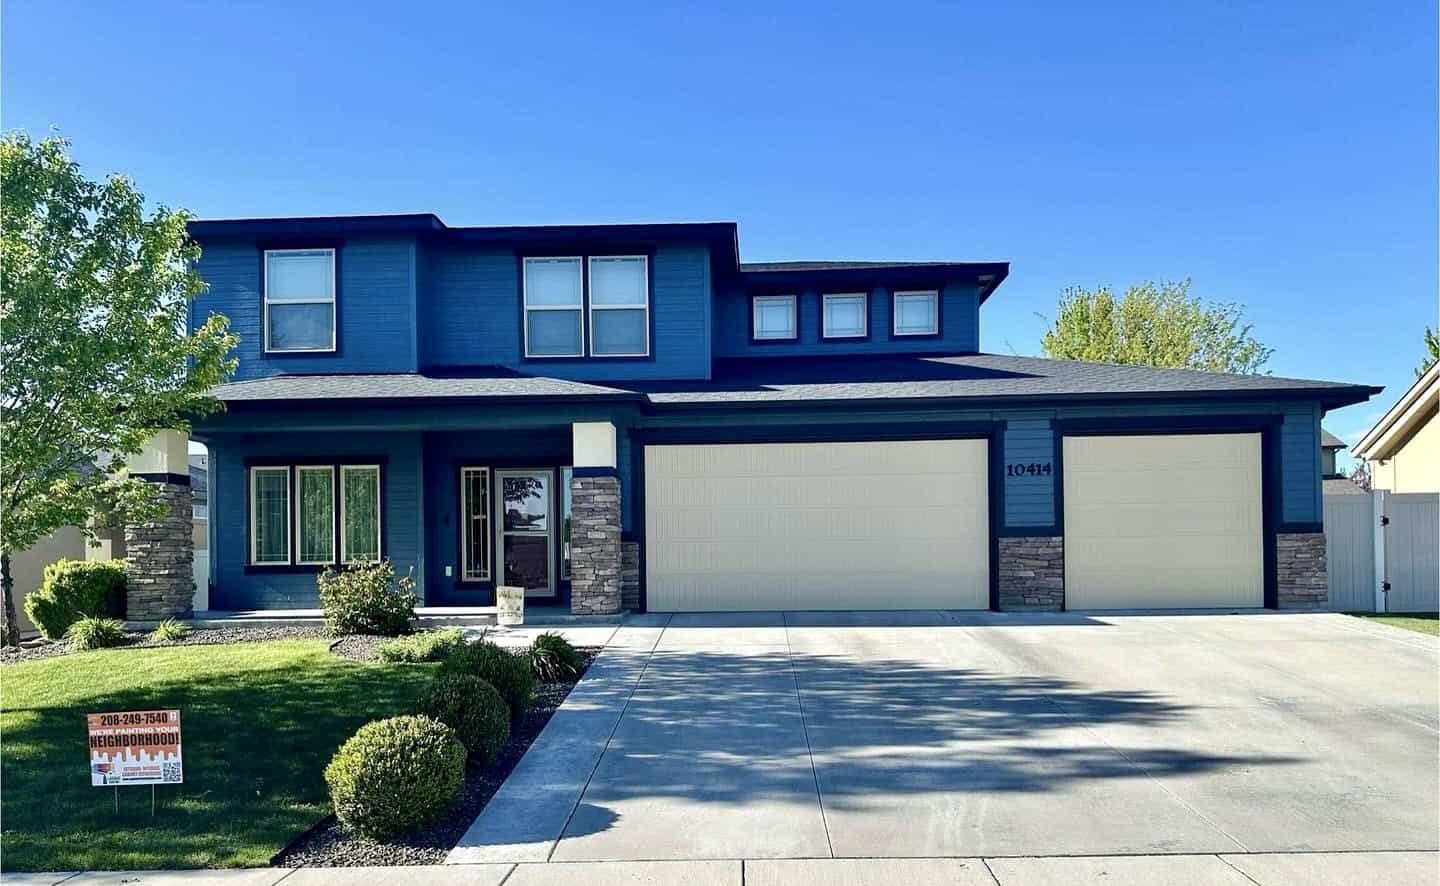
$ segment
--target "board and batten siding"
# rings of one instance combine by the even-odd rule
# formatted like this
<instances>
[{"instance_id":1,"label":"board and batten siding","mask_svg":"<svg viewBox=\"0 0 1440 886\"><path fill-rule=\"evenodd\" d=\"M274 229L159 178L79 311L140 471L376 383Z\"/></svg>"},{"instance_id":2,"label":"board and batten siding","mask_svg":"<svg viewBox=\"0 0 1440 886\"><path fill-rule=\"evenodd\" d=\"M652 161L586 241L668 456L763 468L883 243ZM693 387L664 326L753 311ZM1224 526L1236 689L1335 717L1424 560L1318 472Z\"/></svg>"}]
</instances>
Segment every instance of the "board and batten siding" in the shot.
<instances>
[{"instance_id":1,"label":"board and batten siding","mask_svg":"<svg viewBox=\"0 0 1440 886\"><path fill-rule=\"evenodd\" d=\"M1006 526L1017 528L1047 527L1055 525L1055 470L1059 468L1055 455L1055 436L1050 421L1042 419L1009 420L1004 432L1004 456L1000 481L1004 490L1004 514ZM1010 477L1004 474L1005 465L1023 465L1028 464L1050 464L1053 473Z\"/></svg>"},{"instance_id":2,"label":"board and batten siding","mask_svg":"<svg viewBox=\"0 0 1440 886\"><path fill-rule=\"evenodd\" d=\"M1320 472L1320 409L1307 405L1286 411L1279 433L1279 444L1281 451L1281 465L1282 521L1294 524L1320 524L1323 520L1322 482Z\"/></svg>"},{"instance_id":3,"label":"board and batten siding","mask_svg":"<svg viewBox=\"0 0 1440 886\"><path fill-rule=\"evenodd\" d=\"M202 324L211 313L223 314L230 319L230 329L241 339L233 353L239 361L233 380L253 379L283 373L372 373L413 372L417 369L418 344L415 295L417 284L415 240L414 239L347 238L337 249L336 336L337 348L334 354L264 354L262 248L253 240L206 241L197 269L210 288L191 304L191 325Z\"/></svg>"},{"instance_id":4,"label":"board and batten siding","mask_svg":"<svg viewBox=\"0 0 1440 886\"><path fill-rule=\"evenodd\" d=\"M315 570L291 571L261 567L247 568L249 557L249 488L247 459L337 460L382 458L382 550L402 576L413 567L423 601L425 564L422 540L426 535L426 516L421 497L421 435L416 433L312 434L229 440L222 438L209 439L211 480L212 542L213 581L210 608L221 610L316 608L319 604Z\"/></svg>"},{"instance_id":5,"label":"board and batten siding","mask_svg":"<svg viewBox=\"0 0 1440 886\"><path fill-rule=\"evenodd\" d=\"M752 343L751 338L751 297L741 289L726 290L717 300L715 354L720 357L824 355L936 352L959 353L977 352L979 348L979 317L978 288L973 284L954 283L943 286L941 308L941 333L938 338L931 336L892 338L892 290L879 287L869 290L868 307L869 336L866 340L822 340L821 291L810 287L796 288L798 341ZM832 293L847 291L845 286L823 290ZM771 288L765 294L781 294Z\"/></svg>"}]
</instances>

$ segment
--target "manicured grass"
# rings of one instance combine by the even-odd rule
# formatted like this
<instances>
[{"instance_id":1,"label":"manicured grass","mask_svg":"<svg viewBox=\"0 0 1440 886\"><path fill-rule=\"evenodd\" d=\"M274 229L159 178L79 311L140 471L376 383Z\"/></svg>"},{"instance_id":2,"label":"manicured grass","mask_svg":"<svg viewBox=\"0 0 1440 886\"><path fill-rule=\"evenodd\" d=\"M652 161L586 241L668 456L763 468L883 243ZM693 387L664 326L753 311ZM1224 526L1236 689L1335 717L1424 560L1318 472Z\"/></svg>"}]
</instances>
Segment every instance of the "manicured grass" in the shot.
<instances>
[{"instance_id":1,"label":"manicured grass","mask_svg":"<svg viewBox=\"0 0 1440 886\"><path fill-rule=\"evenodd\" d=\"M322 640L284 640L224 645L94 651L8 666L0 674L1 777L3 781L3 870L37 870L184 868L260 865L330 811L321 771L337 747L365 721L408 711L428 683L435 665L367 665L332 656ZM185 784L157 787L158 809L151 819L148 787L119 788L119 816L114 813L115 789L90 787L85 713L178 707L182 719Z\"/></svg>"},{"instance_id":2,"label":"manicured grass","mask_svg":"<svg viewBox=\"0 0 1440 886\"><path fill-rule=\"evenodd\" d=\"M1440 635L1440 614L1434 613L1384 614L1362 613L1347 613L1354 616L1364 618L1381 623L1422 633L1434 635Z\"/></svg>"}]
</instances>

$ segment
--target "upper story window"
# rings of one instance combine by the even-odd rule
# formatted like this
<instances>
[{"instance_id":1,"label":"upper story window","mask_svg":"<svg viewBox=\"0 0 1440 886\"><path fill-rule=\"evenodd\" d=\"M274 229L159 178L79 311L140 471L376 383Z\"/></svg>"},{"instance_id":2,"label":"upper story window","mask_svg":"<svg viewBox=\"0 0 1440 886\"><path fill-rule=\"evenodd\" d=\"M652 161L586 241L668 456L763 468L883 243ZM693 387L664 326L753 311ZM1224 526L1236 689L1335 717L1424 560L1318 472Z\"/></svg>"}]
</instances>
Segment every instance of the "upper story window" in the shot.
<instances>
[{"instance_id":1,"label":"upper story window","mask_svg":"<svg viewBox=\"0 0 1440 886\"><path fill-rule=\"evenodd\" d=\"M866 293L823 294L823 337L827 339L846 338L865 338L868 333L868 297Z\"/></svg>"},{"instance_id":2,"label":"upper story window","mask_svg":"<svg viewBox=\"0 0 1440 886\"><path fill-rule=\"evenodd\" d=\"M606 256L589 258L590 292L590 351L592 356L648 356L648 259L644 256Z\"/></svg>"},{"instance_id":3,"label":"upper story window","mask_svg":"<svg viewBox=\"0 0 1440 886\"><path fill-rule=\"evenodd\" d=\"M797 300L795 295L777 295L773 296L757 296L752 299L752 338L757 341L794 341L798 338L796 304Z\"/></svg>"},{"instance_id":4,"label":"upper story window","mask_svg":"<svg viewBox=\"0 0 1440 886\"><path fill-rule=\"evenodd\" d=\"M582 290L581 259L577 257L557 258L524 258L523 267L525 357L583 357L582 332Z\"/></svg>"},{"instance_id":5,"label":"upper story window","mask_svg":"<svg viewBox=\"0 0 1440 886\"><path fill-rule=\"evenodd\" d=\"M911 292L897 291L893 297L893 327L892 331L895 336L919 336L939 334L939 291L915 291Z\"/></svg>"},{"instance_id":6,"label":"upper story window","mask_svg":"<svg viewBox=\"0 0 1440 886\"><path fill-rule=\"evenodd\" d=\"M336 350L335 249L280 249L264 251L264 300L265 350L272 353L295 352L326 352Z\"/></svg>"}]
</instances>

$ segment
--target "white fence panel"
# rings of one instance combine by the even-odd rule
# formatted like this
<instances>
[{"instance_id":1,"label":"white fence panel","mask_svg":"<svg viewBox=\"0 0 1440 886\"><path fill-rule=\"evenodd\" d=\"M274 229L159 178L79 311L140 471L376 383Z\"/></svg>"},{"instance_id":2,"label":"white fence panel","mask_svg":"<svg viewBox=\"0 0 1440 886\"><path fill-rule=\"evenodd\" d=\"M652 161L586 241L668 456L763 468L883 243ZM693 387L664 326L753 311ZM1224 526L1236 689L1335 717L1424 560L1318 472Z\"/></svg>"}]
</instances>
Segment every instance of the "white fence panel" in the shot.
<instances>
[{"instance_id":1,"label":"white fence panel","mask_svg":"<svg viewBox=\"0 0 1440 886\"><path fill-rule=\"evenodd\" d=\"M1324 496L1324 510L1329 598L1329 608L1338 611L1374 611L1376 586L1374 548L1374 508L1371 495L1334 494Z\"/></svg>"},{"instance_id":2,"label":"white fence panel","mask_svg":"<svg viewBox=\"0 0 1440 886\"><path fill-rule=\"evenodd\" d=\"M196 549L193 553L193 578L195 585L195 590L193 600L193 610L197 612L209 610L209 549Z\"/></svg>"},{"instance_id":3,"label":"white fence panel","mask_svg":"<svg viewBox=\"0 0 1440 886\"><path fill-rule=\"evenodd\" d=\"M1432 612L1440 610L1440 495L1432 493L1390 493L1385 496L1386 511L1389 521L1385 531L1385 566L1390 587L1387 596L1387 612Z\"/></svg>"}]
</instances>

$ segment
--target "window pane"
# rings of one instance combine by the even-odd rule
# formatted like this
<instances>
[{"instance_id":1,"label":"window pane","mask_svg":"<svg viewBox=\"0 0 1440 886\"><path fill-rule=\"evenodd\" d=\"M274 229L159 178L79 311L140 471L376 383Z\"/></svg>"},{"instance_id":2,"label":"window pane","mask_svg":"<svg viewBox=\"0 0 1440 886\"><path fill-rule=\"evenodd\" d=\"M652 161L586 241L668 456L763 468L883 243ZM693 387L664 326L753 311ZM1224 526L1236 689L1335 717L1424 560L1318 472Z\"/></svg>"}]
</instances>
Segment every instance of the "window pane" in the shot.
<instances>
[{"instance_id":1,"label":"window pane","mask_svg":"<svg viewBox=\"0 0 1440 886\"><path fill-rule=\"evenodd\" d=\"M549 542L545 535L517 535L507 537L504 549L504 585L529 589L549 588Z\"/></svg>"},{"instance_id":2,"label":"window pane","mask_svg":"<svg viewBox=\"0 0 1440 886\"><path fill-rule=\"evenodd\" d=\"M297 478L300 514L299 518L300 528L299 561L304 562L334 562L334 482L332 468L297 468Z\"/></svg>"},{"instance_id":3,"label":"window pane","mask_svg":"<svg viewBox=\"0 0 1440 886\"><path fill-rule=\"evenodd\" d=\"M564 310L527 311L527 354L534 356L541 355L577 356L581 354L580 312Z\"/></svg>"},{"instance_id":4,"label":"window pane","mask_svg":"<svg viewBox=\"0 0 1440 886\"><path fill-rule=\"evenodd\" d=\"M289 469L256 469L253 473L253 501L254 563L286 563L289 559Z\"/></svg>"},{"instance_id":5,"label":"window pane","mask_svg":"<svg viewBox=\"0 0 1440 886\"><path fill-rule=\"evenodd\" d=\"M629 258L591 258L590 298L593 305L646 305L646 261L643 257Z\"/></svg>"},{"instance_id":6,"label":"window pane","mask_svg":"<svg viewBox=\"0 0 1440 886\"><path fill-rule=\"evenodd\" d=\"M528 306L570 306L579 307L581 303L581 268L579 259L526 259L524 263L525 283L525 301Z\"/></svg>"},{"instance_id":7,"label":"window pane","mask_svg":"<svg viewBox=\"0 0 1440 886\"><path fill-rule=\"evenodd\" d=\"M599 355L630 355L646 353L646 310L606 309L593 311L591 315L592 331L592 353Z\"/></svg>"},{"instance_id":8,"label":"window pane","mask_svg":"<svg viewBox=\"0 0 1440 886\"><path fill-rule=\"evenodd\" d=\"M463 578L467 580L483 580L489 578L489 540L488 517L489 513L488 472L484 469L465 469L462 473L462 485L463 507L462 515L463 549Z\"/></svg>"},{"instance_id":9,"label":"window pane","mask_svg":"<svg viewBox=\"0 0 1440 886\"><path fill-rule=\"evenodd\" d=\"M865 312L866 300L865 296L829 296L824 299L824 335L831 337L840 336L863 336L866 330L865 323Z\"/></svg>"},{"instance_id":10,"label":"window pane","mask_svg":"<svg viewBox=\"0 0 1440 886\"><path fill-rule=\"evenodd\" d=\"M329 303L312 304L272 304L268 306L270 327L268 347L272 350L297 350L328 349L333 346L332 329L333 305Z\"/></svg>"},{"instance_id":11,"label":"window pane","mask_svg":"<svg viewBox=\"0 0 1440 886\"><path fill-rule=\"evenodd\" d=\"M344 552L347 562L362 558L379 559L379 468L342 468L342 492L344 499Z\"/></svg>"},{"instance_id":12,"label":"window pane","mask_svg":"<svg viewBox=\"0 0 1440 886\"><path fill-rule=\"evenodd\" d=\"M755 335L756 339L775 338L795 338L795 305L792 299L757 299L755 303Z\"/></svg>"},{"instance_id":13,"label":"window pane","mask_svg":"<svg viewBox=\"0 0 1440 886\"><path fill-rule=\"evenodd\" d=\"M938 296L933 293L917 293L895 295L895 333L900 334L932 334L938 332Z\"/></svg>"},{"instance_id":14,"label":"window pane","mask_svg":"<svg viewBox=\"0 0 1440 886\"><path fill-rule=\"evenodd\" d=\"M308 250L295 252L267 252L266 297L271 300L284 299L331 299L333 295L333 259L331 250Z\"/></svg>"},{"instance_id":15,"label":"window pane","mask_svg":"<svg viewBox=\"0 0 1440 886\"><path fill-rule=\"evenodd\" d=\"M560 471L562 515L561 542L561 579L567 579L571 578L571 518L572 514L571 491L571 484L573 476L573 468L565 467Z\"/></svg>"},{"instance_id":16,"label":"window pane","mask_svg":"<svg viewBox=\"0 0 1440 886\"><path fill-rule=\"evenodd\" d=\"M507 532L548 532L549 500L548 475L541 474L518 476L507 476L503 478L503 529Z\"/></svg>"}]
</instances>

